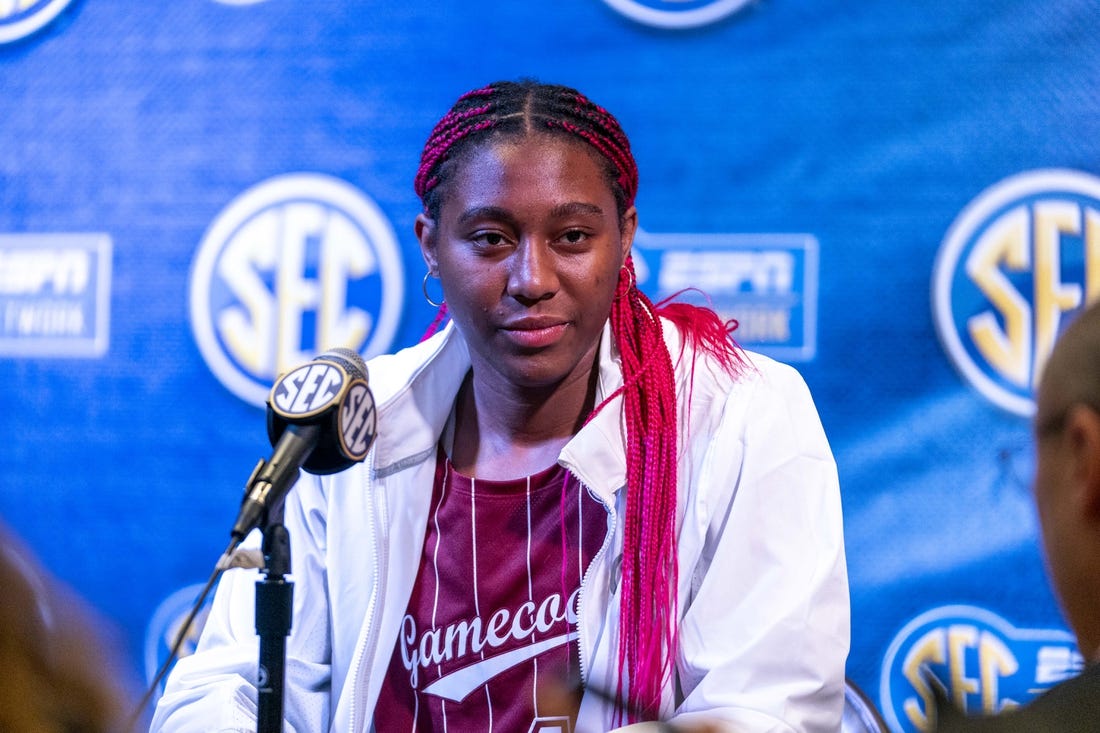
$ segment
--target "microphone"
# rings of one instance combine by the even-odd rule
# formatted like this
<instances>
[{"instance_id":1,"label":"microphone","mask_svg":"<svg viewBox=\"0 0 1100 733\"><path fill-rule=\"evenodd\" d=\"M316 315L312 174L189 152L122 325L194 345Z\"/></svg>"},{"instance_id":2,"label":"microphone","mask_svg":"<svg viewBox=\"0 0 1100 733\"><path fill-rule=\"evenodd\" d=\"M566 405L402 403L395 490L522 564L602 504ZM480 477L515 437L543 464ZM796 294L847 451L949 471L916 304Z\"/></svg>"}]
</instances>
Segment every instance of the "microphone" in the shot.
<instances>
[{"instance_id":1,"label":"microphone","mask_svg":"<svg viewBox=\"0 0 1100 733\"><path fill-rule=\"evenodd\" d=\"M350 348L336 348L325 352L306 363L282 375L273 386L267 401L267 432L274 449L269 460L259 462L248 481L238 517L231 531L233 541L223 557L223 562L250 531L261 525L267 510L277 506L297 480L300 468L316 475L335 473L363 460L376 435L376 414L373 396L368 386L367 368L361 356Z\"/></svg>"}]
</instances>

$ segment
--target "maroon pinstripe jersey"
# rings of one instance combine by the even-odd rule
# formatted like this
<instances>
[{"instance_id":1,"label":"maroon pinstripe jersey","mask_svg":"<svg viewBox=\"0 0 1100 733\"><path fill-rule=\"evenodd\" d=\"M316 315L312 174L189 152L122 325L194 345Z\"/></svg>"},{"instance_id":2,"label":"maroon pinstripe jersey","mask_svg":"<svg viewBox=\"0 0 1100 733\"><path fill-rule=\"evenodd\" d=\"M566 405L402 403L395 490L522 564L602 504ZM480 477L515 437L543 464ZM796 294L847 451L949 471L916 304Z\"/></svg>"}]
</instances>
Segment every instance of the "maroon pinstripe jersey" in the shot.
<instances>
[{"instance_id":1,"label":"maroon pinstripe jersey","mask_svg":"<svg viewBox=\"0 0 1100 733\"><path fill-rule=\"evenodd\" d=\"M577 595L583 573L603 543L607 529L607 512L565 469L557 465L526 478L506 481L475 480L456 473L442 450L439 455L426 536L418 575L375 711L374 724L379 733L418 731L537 731L566 733L574 728L576 706L554 707L540 691L551 685L574 690L580 679L576 616Z\"/></svg>"}]
</instances>

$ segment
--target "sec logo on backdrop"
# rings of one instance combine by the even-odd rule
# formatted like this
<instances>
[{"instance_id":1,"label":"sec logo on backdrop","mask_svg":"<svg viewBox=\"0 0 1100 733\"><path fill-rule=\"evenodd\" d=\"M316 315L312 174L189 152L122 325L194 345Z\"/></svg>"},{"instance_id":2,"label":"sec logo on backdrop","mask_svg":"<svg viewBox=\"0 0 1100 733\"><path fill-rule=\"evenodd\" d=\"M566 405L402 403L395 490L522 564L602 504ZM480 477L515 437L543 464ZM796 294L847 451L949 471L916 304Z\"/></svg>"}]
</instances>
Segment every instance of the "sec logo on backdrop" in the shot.
<instances>
[{"instance_id":1,"label":"sec logo on backdrop","mask_svg":"<svg viewBox=\"0 0 1100 733\"><path fill-rule=\"evenodd\" d=\"M991 715L1019 706L1081 670L1083 661L1072 635L1061 629L1019 629L988 609L963 604L934 608L910 620L895 636L886 653L881 670L880 699L882 714L893 732L912 733L929 730L934 700L931 675L941 683L957 706L971 714Z\"/></svg>"},{"instance_id":2,"label":"sec logo on backdrop","mask_svg":"<svg viewBox=\"0 0 1100 733\"><path fill-rule=\"evenodd\" d=\"M370 198L344 181L319 174L305 173L279 176L260 183L237 197L217 216L201 242L192 269L190 287L190 318L197 345L210 370L234 395L262 407L276 377L325 350L344 346L368 357L387 351L392 343L403 304L404 275L396 237L388 220Z\"/></svg>"},{"instance_id":3,"label":"sec logo on backdrop","mask_svg":"<svg viewBox=\"0 0 1100 733\"><path fill-rule=\"evenodd\" d=\"M697 27L716 22L732 14L747 4L750 0L603 0L611 7L623 15L636 21L650 26L675 29Z\"/></svg>"},{"instance_id":4,"label":"sec logo on backdrop","mask_svg":"<svg viewBox=\"0 0 1100 733\"><path fill-rule=\"evenodd\" d=\"M1034 387L1061 328L1083 306L1100 296L1100 178L1075 170L1045 169L1017 174L987 189L966 207L951 226L939 250L933 272L932 299L934 320L942 343L952 362L968 383L995 405L1023 417L1034 413Z\"/></svg>"},{"instance_id":5,"label":"sec logo on backdrop","mask_svg":"<svg viewBox=\"0 0 1100 733\"><path fill-rule=\"evenodd\" d=\"M155 610L147 626L145 636L144 662L146 683L151 685L161 666L168 660L174 645L179 639L179 648L176 656L177 660L193 654L210 610L213 598L206 598L194 618L184 631L184 625L195 603L204 589L204 584L198 583L178 589L162 601ZM157 697L163 690L163 683L156 690Z\"/></svg>"},{"instance_id":6,"label":"sec logo on backdrop","mask_svg":"<svg viewBox=\"0 0 1100 733\"><path fill-rule=\"evenodd\" d=\"M69 5L71 0L0 0L0 44L16 41L30 35L50 22L56 17Z\"/></svg>"}]
</instances>

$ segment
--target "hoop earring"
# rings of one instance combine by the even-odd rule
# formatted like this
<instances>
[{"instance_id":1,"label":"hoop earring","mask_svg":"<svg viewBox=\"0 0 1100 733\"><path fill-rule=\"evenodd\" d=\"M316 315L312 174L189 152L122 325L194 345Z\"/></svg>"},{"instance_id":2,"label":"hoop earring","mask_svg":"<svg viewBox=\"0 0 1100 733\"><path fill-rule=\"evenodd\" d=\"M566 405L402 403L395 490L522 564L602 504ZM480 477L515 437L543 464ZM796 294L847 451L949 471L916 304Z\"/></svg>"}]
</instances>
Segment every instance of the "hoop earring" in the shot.
<instances>
[{"instance_id":1,"label":"hoop earring","mask_svg":"<svg viewBox=\"0 0 1100 733\"><path fill-rule=\"evenodd\" d=\"M636 287L636 276L631 262L630 266L624 264L620 269L620 284L623 289L623 293L628 292ZM621 276L624 271L627 276L625 283Z\"/></svg>"},{"instance_id":2,"label":"hoop earring","mask_svg":"<svg viewBox=\"0 0 1100 733\"><path fill-rule=\"evenodd\" d=\"M436 302L432 300L428 293L428 279L432 276L432 272L430 270L426 272L422 281L422 291L425 299L431 307L439 308L443 306L445 302L445 297L441 298L441 302Z\"/></svg>"}]
</instances>

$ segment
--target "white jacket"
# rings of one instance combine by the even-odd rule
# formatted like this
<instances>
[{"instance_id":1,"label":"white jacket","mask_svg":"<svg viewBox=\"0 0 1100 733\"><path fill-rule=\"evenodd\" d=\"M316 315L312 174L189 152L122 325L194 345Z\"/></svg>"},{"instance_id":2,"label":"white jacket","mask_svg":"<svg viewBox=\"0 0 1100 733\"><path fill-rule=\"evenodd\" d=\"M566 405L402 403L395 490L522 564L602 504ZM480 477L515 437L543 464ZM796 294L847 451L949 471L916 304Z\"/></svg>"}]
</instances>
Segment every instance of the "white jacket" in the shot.
<instances>
[{"instance_id":1,"label":"white jacket","mask_svg":"<svg viewBox=\"0 0 1100 733\"><path fill-rule=\"evenodd\" d=\"M837 470L808 389L795 369L749 353L751 365L741 377L731 378L701 358L693 371L686 355L677 365L680 414L679 502L679 649L674 686L666 690L663 711L668 721L726 720L730 731L838 732L843 707L845 663L849 645L849 603ZM286 499L285 523L291 535L294 590L293 629L287 642L285 729L299 732L367 732L421 557L435 467L436 447L470 361L464 340L451 326L425 343L369 362L370 385L378 406L378 436L365 462L327 478L304 474ZM196 653L177 662L155 712L152 731L255 731L257 652L254 611L256 571L236 569L223 575ZM558 460L608 507L611 532L585 576L579 603L579 641L586 687L614 691L619 619L618 564L621 558L625 468L621 398L614 399L565 446ZM601 695L584 695L576 731L601 733L614 727L612 711ZM623 383L606 327L601 348L597 403ZM681 345L674 328L666 324L666 339L675 360ZM690 410L683 398L691 390Z\"/></svg>"}]
</instances>

